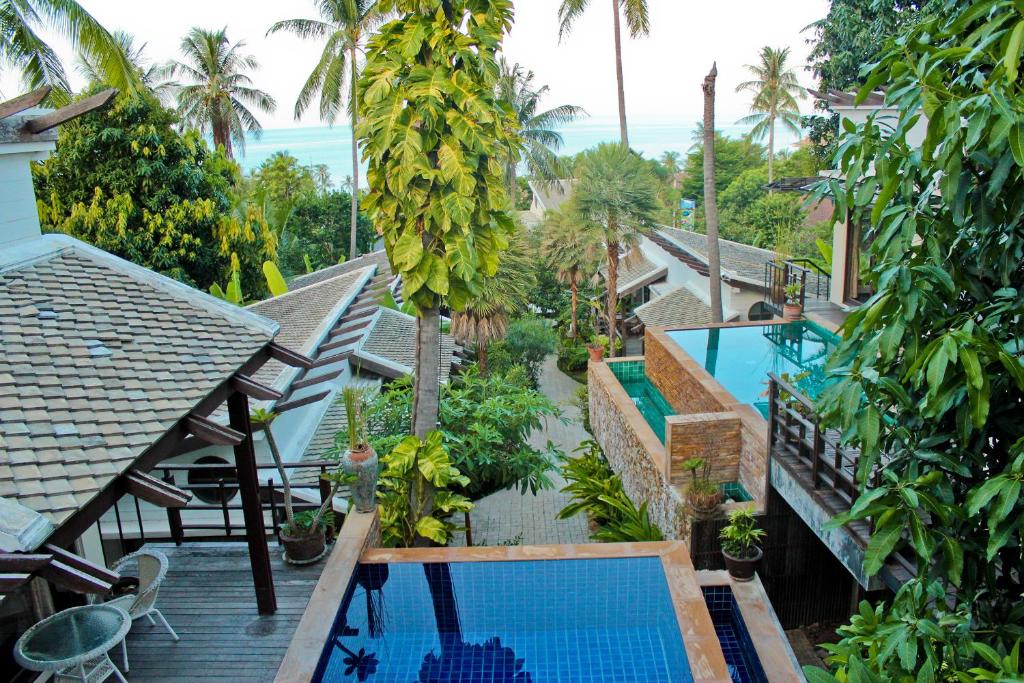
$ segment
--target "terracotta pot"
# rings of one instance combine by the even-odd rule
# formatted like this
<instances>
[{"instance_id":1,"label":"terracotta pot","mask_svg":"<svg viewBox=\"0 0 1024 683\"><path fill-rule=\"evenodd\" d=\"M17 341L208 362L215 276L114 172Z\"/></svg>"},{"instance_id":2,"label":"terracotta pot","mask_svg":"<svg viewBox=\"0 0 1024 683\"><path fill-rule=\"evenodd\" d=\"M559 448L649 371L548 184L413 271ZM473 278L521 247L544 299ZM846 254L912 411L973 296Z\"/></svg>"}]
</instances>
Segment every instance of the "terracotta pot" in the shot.
<instances>
[{"instance_id":1,"label":"terracotta pot","mask_svg":"<svg viewBox=\"0 0 1024 683\"><path fill-rule=\"evenodd\" d=\"M798 321L802 316L803 307L799 304L794 304L786 303L783 308L783 319L787 321Z\"/></svg>"},{"instance_id":2,"label":"terracotta pot","mask_svg":"<svg viewBox=\"0 0 1024 683\"><path fill-rule=\"evenodd\" d=\"M321 528L317 533L297 535L293 535L286 529L282 529L280 539L284 549L285 561L294 564L309 564L315 562L323 556L326 545L325 529Z\"/></svg>"},{"instance_id":3,"label":"terracotta pot","mask_svg":"<svg viewBox=\"0 0 1024 683\"><path fill-rule=\"evenodd\" d=\"M756 569L763 556L763 552L760 548L756 548L756 555L749 558L743 559L735 558L723 550L722 552L725 563L730 576L734 581L744 582L751 581L755 574Z\"/></svg>"},{"instance_id":4,"label":"terracotta pot","mask_svg":"<svg viewBox=\"0 0 1024 683\"><path fill-rule=\"evenodd\" d=\"M588 345L589 358L591 362L602 362L604 355L604 348L601 346L594 346Z\"/></svg>"},{"instance_id":5,"label":"terracotta pot","mask_svg":"<svg viewBox=\"0 0 1024 683\"><path fill-rule=\"evenodd\" d=\"M721 491L716 489L715 493L695 493L692 491L687 491L686 497L689 508L694 517L698 519L708 519L714 516L722 500L722 496Z\"/></svg>"},{"instance_id":6,"label":"terracotta pot","mask_svg":"<svg viewBox=\"0 0 1024 683\"><path fill-rule=\"evenodd\" d=\"M358 444L355 448L350 451L349 456L352 462L365 462L375 453L369 444Z\"/></svg>"}]
</instances>

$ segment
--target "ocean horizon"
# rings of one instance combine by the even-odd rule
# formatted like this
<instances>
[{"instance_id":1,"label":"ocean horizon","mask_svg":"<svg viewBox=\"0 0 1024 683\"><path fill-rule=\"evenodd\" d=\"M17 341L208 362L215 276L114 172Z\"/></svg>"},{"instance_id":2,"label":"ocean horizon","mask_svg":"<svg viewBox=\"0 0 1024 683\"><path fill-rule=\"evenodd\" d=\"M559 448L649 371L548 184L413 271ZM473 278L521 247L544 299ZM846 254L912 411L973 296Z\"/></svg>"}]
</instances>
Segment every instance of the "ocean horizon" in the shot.
<instances>
[{"instance_id":1,"label":"ocean horizon","mask_svg":"<svg viewBox=\"0 0 1024 683\"><path fill-rule=\"evenodd\" d=\"M250 173L275 153L284 151L292 155L304 166L327 165L333 184L337 188L351 176L351 131L347 124L332 127L325 126L265 129L260 137L247 136L244 154L238 154L239 162L245 172ZM675 151L684 156L694 143L693 138L695 124L660 118L638 118L629 120L630 146L646 158L657 158L667 151ZM576 154L601 143L620 139L617 117L594 117L578 121L558 129L565 143L557 152L564 155ZM727 137L738 138L752 130L750 125L726 124L717 126ZM783 149L798 142L798 138L780 128L777 132L777 148ZM361 170L360 186L365 188L365 164Z\"/></svg>"}]
</instances>

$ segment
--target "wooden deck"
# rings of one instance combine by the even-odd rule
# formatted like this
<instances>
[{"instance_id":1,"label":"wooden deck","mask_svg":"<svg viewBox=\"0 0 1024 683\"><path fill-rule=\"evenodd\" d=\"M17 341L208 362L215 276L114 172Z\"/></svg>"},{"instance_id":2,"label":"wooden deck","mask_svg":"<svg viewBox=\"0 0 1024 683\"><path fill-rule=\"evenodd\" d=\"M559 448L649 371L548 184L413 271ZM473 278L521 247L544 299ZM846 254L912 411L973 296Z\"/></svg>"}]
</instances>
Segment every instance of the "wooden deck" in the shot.
<instances>
[{"instance_id":1,"label":"wooden deck","mask_svg":"<svg viewBox=\"0 0 1024 683\"><path fill-rule=\"evenodd\" d=\"M170 562L169 573L160 591L157 605L181 638L176 643L161 626L151 626L144 618L135 623L127 639L130 669L128 680L150 683L193 683L202 681L247 683L268 682L273 680L323 567L323 563L301 568L285 564L275 543L270 544L278 608L277 614L261 617L257 611L253 582L246 546L240 543L194 543L177 547L172 544L148 544L167 555ZM110 655L120 664L120 652L116 649Z\"/></svg>"}]
</instances>

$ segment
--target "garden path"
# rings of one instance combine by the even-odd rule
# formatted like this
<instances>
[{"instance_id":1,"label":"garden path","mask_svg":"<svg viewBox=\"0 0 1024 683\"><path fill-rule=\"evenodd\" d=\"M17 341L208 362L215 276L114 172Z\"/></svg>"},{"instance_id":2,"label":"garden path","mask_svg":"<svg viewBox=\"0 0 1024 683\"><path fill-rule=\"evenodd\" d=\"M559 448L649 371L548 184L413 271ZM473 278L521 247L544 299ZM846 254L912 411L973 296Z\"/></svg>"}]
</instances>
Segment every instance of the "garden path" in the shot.
<instances>
[{"instance_id":1,"label":"garden path","mask_svg":"<svg viewBox=\"0 0 1024 683\"><path fill-rule=\"evenodd\" d=\"M590 540L585 515L578 515L568 520L557 520L557 513L569 503L569 496L559 492L565 483L556 469L550 474L555 487L537 493L521 495L518 490L501 491L479 500L471 513L474 545L516 544L521 545L586 543ZM566 453L571 453L581 442L591 437L583 428L578 409L571 404L574 393L581 385L559 370L552 354L544 363L540 378L540 390L563 410L567 423L549 419L544 430L533 433L530 442L541 448L549 440ZM452 545L465 546L465 534L459 533L452 540Z\"/></svg>"}]
</instances>

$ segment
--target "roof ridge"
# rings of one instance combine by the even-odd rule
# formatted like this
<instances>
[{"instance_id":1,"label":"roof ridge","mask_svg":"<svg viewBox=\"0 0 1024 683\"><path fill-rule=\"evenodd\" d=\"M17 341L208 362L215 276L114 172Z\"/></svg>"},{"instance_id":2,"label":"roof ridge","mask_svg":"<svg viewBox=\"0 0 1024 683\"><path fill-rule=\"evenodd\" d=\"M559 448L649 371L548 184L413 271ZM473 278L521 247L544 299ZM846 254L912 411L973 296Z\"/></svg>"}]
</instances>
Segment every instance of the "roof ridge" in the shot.
<instances>
[{"instance_id":1,"label":"roof ridge","mask_svg":"<svg viewBox=\"0 0 1024 683\"><path fill-rule=\"evenodd\" d=\"M377 267L374 263L363 267L341 273L326 279L285 292L282 294L248 304L245 308L250 309L271 302L279 301L293 294L302 293L315 288L332 283L339 279L347 277L358 276L366 271Z\"/></svg>"}]
</instances>

